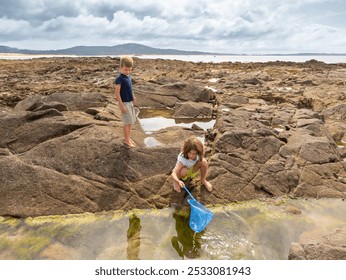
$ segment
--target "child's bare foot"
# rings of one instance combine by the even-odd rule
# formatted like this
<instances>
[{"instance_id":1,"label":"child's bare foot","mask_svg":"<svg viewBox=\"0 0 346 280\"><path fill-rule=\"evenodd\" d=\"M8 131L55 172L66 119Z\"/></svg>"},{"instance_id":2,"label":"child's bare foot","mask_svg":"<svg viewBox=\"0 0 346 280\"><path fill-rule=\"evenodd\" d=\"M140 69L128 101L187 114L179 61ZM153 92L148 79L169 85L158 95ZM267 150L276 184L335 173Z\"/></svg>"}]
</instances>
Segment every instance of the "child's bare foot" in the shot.
<instances>
[{"instance_id":1,"label":"child's bare foot","mask_svg":"<svg viewBox=\"0 0 346 280\"><path fill-rule=\"evenodd\" d=\"M135 146L136 147L137 146L135 142L131 139L130 140L131 144Z\"/></svg>"},{"instance_id":2,"label":"child's bare foot","mask_svg":"<svg viewBox=\"0 0 346 280\"><path fill-rule=\"evenodd\" d=\"M201 183L206 187L209 192L211 192L213 188L211 184L209 182L205 180L205 181Z\"/></svg>"},{"instance_id":3,"label":"child's bare foot","mask_svg":"<svg viewBox=\"0 0 346 280\"><path fill-rule=\"evenodd\" d=\"M132 148L136 147L137 146L131 143L132 142L127 142L124 140L123 139L123 143L129 147Z\"/></svg>"},{"instance_id":4,"label":"child's bare foot","mask_svg":"<svg viewBox=\"0 0 346 280\"><path fill-rule=\"evenodd\" d=\"M180 193L181 191L180 185L175 182L173 182L173 187L176 192Z\"/></svg>"}]
</instances>

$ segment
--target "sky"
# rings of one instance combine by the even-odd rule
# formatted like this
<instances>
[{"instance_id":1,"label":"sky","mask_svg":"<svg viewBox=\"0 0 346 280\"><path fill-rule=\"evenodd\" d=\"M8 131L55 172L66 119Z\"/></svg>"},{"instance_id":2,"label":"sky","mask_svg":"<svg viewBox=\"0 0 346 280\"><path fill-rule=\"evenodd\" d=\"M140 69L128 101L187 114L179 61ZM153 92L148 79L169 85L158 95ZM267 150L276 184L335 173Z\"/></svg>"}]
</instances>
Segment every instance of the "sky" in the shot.
<instances>
[{"instance_id":1,"label":"sky","mask_svg":"<svg viewBox=\"0 0 346 280\"><path fill-rule=\"evenodd\" d=\"M346 53L346 0L192 0L185 1L179 0L48 0L0 0L0 45L37 50L62 49L77 46L110 46L128 43L137 43L157 48L239 54L292 53Z\"/></svg>"}]
</instances>

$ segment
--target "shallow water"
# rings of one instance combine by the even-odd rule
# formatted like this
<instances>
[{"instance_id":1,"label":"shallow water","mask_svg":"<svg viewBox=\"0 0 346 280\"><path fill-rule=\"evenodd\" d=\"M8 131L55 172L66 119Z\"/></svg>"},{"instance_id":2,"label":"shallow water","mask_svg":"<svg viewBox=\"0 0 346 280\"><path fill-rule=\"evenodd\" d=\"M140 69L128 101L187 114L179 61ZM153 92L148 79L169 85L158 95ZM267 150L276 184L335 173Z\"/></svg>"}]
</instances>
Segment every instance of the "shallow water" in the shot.
<instances>
[{"instance_id":1,"label":"shallow water","mask_svg":"<svg viewBox=\"0 0 346 280\"><path fill-rule=\"evenodd\" d=\"M215 120L210 120L210 119L203 121L197 121L194 119L179 119L179 120L171 118L159 117L160 116L156 117L152 117L144 118L140 119L140 123L146 134L150 134L161 129L162 129L175 126L179 126L189 128L191 128L193 124L197 125L198 126L204 130L206 130L213 127Z\"/></svg>"},{"instance_id":2,"label":"shallow water","mask_svg":"<svg viewBox=\"0 0 346 280\"><path fill-rule=\"evenodd\" d=\"M173 118L174 111L169 109L146 109L142 108L138 114L138 118L141 126L144 131L148 136L143 140L147 147L153 147L163 145L154 137L150 135L155 132L167 128L177 126L189 128L192 128L193 125L196 125L205 131L208 129L213 127L215 123L215 119L210 119L200 120L186 118L182 119L177 119ZM203 143L205 139L201 139Z\"/></svg>"},{"instance_id":3,"label":"shallow water","mask_svg":"<svg viewBox=\"0 0 346 280\"><path fill-rule=\"evenodd\" d=\"M173 118L174 111L169 109L146 109L142 108L139 113L139 121L143 129L146 134L150 134L161 129L175 126L179 126L183 127L190 128L194 125L196 125L205 130L212 128L215 123L215 119L200 119L196 121L196 119L192 119L188 118L180 119Z\"/></svg>"},{"instance_id":4,"label":"shallow water","mask_svg":"<svg viewBox=\"0 0 346 280\"><path fill-rule=\"evenodd\" d=\"M268 259L287 259L291 242L298 241L302 234L309 237L321 236L327 232L346 224L346 202L336 199L300 200L281 199L274 203L251 201L220 206L208 207L214 213L214 217L205 230L196 235L188 226L189 216L187 209L177 210L171 208L159 210L134 210L130 212L124 212L118 211L93 214L89 213L77 215L51 216L24 219L0 218L0 259L148 259ZM293 212L300 212L300 214L290 214Z\"/></svg>"},{"instance_id":5,"label":"shallow water","mask_svg":"<svg viewBox=\"0 0 346 280\"><path fill-rule=\"evenodd\" d=\"M315 54L317 55L141 55L137 57L144 59L159 59L178 60L194 62L211 62L215 63L228 62L237 62L246 63L250 62L257 63L259 62L262 63L279 61L294 62L305 62L313 59L327 63L346 63L346 55L321 55Z\"/></svg>"}]
</instances>

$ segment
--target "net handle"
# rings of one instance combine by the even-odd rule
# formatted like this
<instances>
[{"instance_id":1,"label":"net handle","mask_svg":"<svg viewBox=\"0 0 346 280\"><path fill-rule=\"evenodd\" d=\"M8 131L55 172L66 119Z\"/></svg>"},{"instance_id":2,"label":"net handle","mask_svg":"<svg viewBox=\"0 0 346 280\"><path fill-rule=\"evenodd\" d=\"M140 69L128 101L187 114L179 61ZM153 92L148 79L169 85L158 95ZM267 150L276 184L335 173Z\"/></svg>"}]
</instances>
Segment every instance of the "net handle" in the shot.
<instances>
[{"instance_id":1,"label":"net handle","mask_svg":"<svg viewBox=\"0 0 346 280\"><path fill-rule=\"evenodd\" d=\"M185 185L183 187L185 190L194 201L196 201L196 200L192 195L188 189L187 189Z\"/></svg>"}]
</instances>

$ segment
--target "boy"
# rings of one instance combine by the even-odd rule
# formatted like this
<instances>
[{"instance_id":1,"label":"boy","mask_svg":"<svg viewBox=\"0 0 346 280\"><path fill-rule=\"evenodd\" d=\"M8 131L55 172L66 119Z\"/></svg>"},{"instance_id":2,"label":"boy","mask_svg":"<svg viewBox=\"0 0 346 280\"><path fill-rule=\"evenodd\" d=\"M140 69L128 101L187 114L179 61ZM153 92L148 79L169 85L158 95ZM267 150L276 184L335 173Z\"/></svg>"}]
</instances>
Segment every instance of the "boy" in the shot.
<instances>
[{"instance_id":1,"label":"boy","mask_svg":"<svg viewBox=\"0 0 346 280\"><path fill-rule=\"evenodd\" d=\"M130 75L133 65L133 58L126 56L120 58L120 73L115 79L115 93L122 115L123 128L124 138L123 143L131 148L137 147L135 143L130 137L131 128L136 120L136 116L135 109L134 105L136 101L136 98L132 91L132 81Z\"/></svg>"},{"instance_id":2,"label":"boy","mask_svg":"<svg viewBox=\"0 0 346 280\"><path fill-rule=\"evenodd\" d=\"M175 167L172 172L173 186L174 190L180 193L185 183L182 181L191 180L197 176L200 171L201 175L201 183L206 187L208 191L212 192L212 186L206 179L207 170L208 166L206 159L204 157L204 147L202 142L196 137L191 137L185 141L182 147L181 152L178 156L177 162Z\"/></svg>"}]
</instances>

